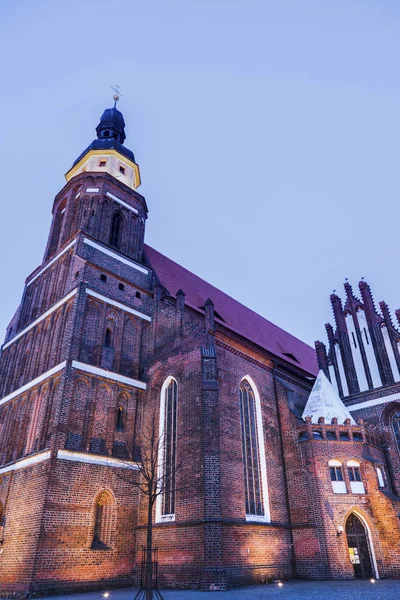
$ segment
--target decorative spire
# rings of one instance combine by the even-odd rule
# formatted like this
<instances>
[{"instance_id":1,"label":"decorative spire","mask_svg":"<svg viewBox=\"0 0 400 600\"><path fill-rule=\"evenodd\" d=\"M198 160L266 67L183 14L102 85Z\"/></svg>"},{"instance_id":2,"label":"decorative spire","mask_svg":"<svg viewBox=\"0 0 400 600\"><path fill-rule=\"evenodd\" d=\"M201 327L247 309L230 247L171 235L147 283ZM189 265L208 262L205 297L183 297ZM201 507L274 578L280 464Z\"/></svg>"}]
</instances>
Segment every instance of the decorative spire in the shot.
<instances>
[{"instance_id":1,"label":"decorative spire","mask_svg":"<svg viewBox=\"0 0 400 600\"><path fill-rule=\"evenodd\" d=\"M110 87L114 92L113 98L114 100L114 108L116 108L117 103L122 96L123 96L121 92L120 93L119 85L114 86L116 87L110 86Z\"/></svg>"}]
</instances>

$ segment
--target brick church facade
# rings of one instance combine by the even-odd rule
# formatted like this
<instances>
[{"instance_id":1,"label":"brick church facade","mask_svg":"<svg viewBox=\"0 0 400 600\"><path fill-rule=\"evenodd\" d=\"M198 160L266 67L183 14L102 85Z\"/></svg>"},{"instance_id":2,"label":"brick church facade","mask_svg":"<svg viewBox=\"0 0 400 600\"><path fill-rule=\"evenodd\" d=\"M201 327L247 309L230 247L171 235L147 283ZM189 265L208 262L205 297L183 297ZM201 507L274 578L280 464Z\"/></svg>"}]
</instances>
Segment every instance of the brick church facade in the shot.
<instances>
[{"instance_id":1,"label":"brick church facade","mask_svg":"<svg viewBox=\"0 0 400 600\"><path fill-rule=\"evenodd\" d=\"M66 173L67 183L54 200L52 224L42 264L26 280L22 301L8 328L0 357L0 571L2 591L21 593L73 591L138 584L142 548L146 534L146 501L126 474L138 479L143 442L153 415L163 445L159 447L166 483L153 511L154 544L159 550L159 577L162 586L213 589L273 579L309 578L400 577L400 332L393 324L385 303L377 311L367 283L360 281L360 299L346 282L346 303L331 295L336 327L327 325L328 347L317 341L316 351L145 244L145 227L148 211L145 198L137 192L141 175L133 153L125 146L125 122L115 106L102 114L96 138Z\"/></svg>"}]
</instances>

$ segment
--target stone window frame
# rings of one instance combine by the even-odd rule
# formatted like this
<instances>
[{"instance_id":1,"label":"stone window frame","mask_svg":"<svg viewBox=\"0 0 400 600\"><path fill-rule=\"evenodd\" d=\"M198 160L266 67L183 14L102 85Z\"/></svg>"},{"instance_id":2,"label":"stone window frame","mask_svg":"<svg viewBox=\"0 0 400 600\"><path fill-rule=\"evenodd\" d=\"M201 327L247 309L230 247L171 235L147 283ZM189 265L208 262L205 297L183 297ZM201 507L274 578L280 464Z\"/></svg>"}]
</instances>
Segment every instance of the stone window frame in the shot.
<instances>
[{"instance_id":1,"label":"stone window frame","mask_svg":"<svg viewBox=\"0 0 400 600\"><path fill-rule=\"evenodd\" d=\"M158 481L161 481L164 489L157 497L156 502L156 522L175 521L176 515L176 472L177 450L177 432L179 401L179 385L177 379L170 374L164 381L161 389L160 398L159 427L159 434ZM165 435L167 414L166 415L167 396L168 390L171 385L175 386L175 397L171 398L172 404L170 413L172 421L171 431L167 431L167 436ZM171 448L172 471L171 484L166 483L166 478L165 471L166 467L165 458L165 452L166 446L169 446L169 439L171 439L172 449ZM166 513L165 508L166 496L165 489L167 485L172 485L168 492L173 497L169 499L170 506L174 510Z\"/></svg>"},{"instance_id":2,"label":"stone window frame","mask_svg":"<svg viewBox=\"0 0 400 600\"><path fill-rule=\"evenodd\" d=\"M243 467L243 479L245 490L245 507L246 521L271 522L270 511L267 472L266 465L265 448L261 405L261 401L257 386L250 376L246 375L241 379L238 390L239 402ZM248 385L254 397L253 413L255 421L251 424L256 437L251 444L254 449L256 443L258 455L258 462L262 510L257 512L262 514L255 514L248 512L249 504L248 499L246 502L246 488L246 474L245 451L244 428L244 417L241 392L241 386L245 383Z\"/></svg>"}]
</instances>

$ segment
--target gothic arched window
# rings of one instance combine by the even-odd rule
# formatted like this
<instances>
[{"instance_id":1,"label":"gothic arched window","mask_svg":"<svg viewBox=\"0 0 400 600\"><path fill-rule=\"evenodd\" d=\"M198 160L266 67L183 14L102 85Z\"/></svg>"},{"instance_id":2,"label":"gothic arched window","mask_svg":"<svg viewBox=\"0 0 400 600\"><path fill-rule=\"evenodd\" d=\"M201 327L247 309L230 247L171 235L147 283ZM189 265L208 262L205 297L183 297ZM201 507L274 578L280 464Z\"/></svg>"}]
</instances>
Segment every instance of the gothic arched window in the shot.
<instances>
[{"instance_id":1,"label":"gothic arched window","mask_svg":"<svg viewBox=\"0 0 400 600\"><path fill-rule=\"evenodd\" d=\"M95 504L95 520L92 544L92 548L101 549L108 549L111 545L111 540L113 525L113 516L114 502L111 493L105 490L106 491L101 492L97 498Z\"/></svg>"},{"instance_id":2,"label":"gothic arched window","mask_svg":"<svg viewBox=\"0 0 400 600\"><path fill-rule=\"evenodd\" d=\"M110 235L110 245L118 249L119 249L121 245L123 225L123 218L120 212L115 212L112 218L111 228Z\"/></svg>"},{"instance_id":3,"label":"gothic arched window","mask_svg":"<svg viewBox=\"0 0 400 600\"><path fill-rule=\"evenodd\" d=\"M176 476L177 434L177 416L178 386L176 381L173 377L169 377L164 383L161 393L160 410L160 435L159 478L162 488L162 493L159 500L157 508L157 515L158 519L167 519L172 520L175 514Z\"/></svg>"},{"instance_id":4,"label":"gothic arched window","mask_svg":"<svg viewBox=\"0 0 400 600\"><path fill-rule=\"evenodd\" d=\"M257 407L257 401L256 392L247 379L243 379L240 384L239 393L242 447L244 476L245 502L246 516L257 517L266 517L267 498L264 498L264 494L267 494L265 462L265 454L261 420L260 407Z\"/></svg>"},{"instance_id":5,"label":"gothic arched window","mask_svg":"<svg viewBox=\"0 0 400 600\"><path fill-rule=\"evenodd\" d=\"M391 425L393 433L394 436L397 444L398 451L400 452L400 411L396 411L393 415L391 421Z\"/></svg>"}]
</instances>

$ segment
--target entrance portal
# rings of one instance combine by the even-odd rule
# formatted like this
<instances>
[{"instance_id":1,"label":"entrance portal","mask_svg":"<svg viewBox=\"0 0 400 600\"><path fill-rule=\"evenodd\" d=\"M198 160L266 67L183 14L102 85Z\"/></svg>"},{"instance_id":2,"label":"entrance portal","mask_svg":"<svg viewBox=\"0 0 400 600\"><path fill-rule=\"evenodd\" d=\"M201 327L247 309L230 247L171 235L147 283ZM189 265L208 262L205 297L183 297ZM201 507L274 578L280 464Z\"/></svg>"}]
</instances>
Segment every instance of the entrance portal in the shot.
<instances>
[{"instance_id":1,"label":"entrance portal","mask_svg":"<svg viewBox=\"0 0 400 600\"><path fill-rule=\"evenodd\" d=\"M346 524L346 531L349 555L349 556L354 568L354 573L356 578L371 578L375 576L373 571L368 536L367 532L364 525L360 519L355 513L351 513L348 518Z\"/></svg>"}]
</instances>

